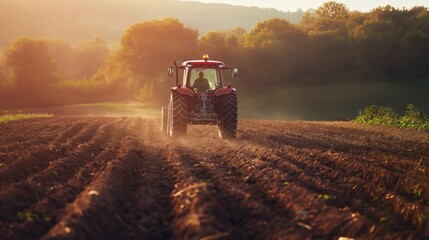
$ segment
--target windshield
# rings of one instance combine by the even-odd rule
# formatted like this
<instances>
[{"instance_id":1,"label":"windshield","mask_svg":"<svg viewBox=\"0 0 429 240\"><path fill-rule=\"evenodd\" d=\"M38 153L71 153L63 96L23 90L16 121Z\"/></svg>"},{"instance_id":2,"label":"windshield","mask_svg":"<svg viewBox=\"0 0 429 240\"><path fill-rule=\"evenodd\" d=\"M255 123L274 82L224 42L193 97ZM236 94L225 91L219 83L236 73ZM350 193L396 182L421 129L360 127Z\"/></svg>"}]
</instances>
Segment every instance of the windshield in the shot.
<instances>
[{"instance_id":1,"label":"windshield","mask_svg":"<svg viewBox=\"0 0 429 240\"><path fill-rule=\"evenodd\" d=\"M220 76L219 71L218 69L210 68L192 68L190 72L190 86L193 88L198 88L202 87L207 89L202 89L205 90L213 90L220 86Z\"/></svg>"}]
</instances>

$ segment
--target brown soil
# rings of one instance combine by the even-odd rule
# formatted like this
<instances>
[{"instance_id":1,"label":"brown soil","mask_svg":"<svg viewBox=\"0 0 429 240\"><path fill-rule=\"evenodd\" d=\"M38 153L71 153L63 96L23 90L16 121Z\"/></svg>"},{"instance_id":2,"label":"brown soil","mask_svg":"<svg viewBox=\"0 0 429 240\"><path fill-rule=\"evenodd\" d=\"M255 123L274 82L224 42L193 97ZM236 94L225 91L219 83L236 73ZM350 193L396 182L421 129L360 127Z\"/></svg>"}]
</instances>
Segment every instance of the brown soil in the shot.
<instances>
[{"instance_id":1,"label":"brown soil","mask_svg":"<svg viewBox=\"0 0 429 240\"><path fill-rule=\"evenodd\" d=\"M57 117L48 119L33 119L0 124L0 239L243 239L337 239L341 237L364 239L416 239L429 238L429 134L416 131L336 122L240 121L237 140L220 140L215 126L190 126L186 138L171 140L160 134L158 120L135 118L71 117L67 118Z\"/></svg>"}]
</instances>

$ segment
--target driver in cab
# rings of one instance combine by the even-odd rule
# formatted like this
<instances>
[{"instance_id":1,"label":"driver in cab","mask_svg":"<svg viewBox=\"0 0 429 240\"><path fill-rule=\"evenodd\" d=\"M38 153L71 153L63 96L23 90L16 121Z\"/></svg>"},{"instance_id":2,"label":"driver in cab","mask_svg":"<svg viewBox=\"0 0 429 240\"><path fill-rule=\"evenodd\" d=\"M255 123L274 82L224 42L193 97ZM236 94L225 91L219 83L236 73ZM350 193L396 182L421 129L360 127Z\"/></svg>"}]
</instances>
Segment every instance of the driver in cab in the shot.
<instances>
[{"instance_id":1,"label":"driver in cab","mask_svg":"<svg viewBox=\"0 0 429 240\"><path fill-rule=\"evenodd\" d=\"M198 93L201 93L206 91L210 89L210 85L208 80L205 77L204 79L204 74L203 72L199 72L199 77L196 79L195 80L192 86L192 88L197 90Z\"/></svg>"}]
</instances>

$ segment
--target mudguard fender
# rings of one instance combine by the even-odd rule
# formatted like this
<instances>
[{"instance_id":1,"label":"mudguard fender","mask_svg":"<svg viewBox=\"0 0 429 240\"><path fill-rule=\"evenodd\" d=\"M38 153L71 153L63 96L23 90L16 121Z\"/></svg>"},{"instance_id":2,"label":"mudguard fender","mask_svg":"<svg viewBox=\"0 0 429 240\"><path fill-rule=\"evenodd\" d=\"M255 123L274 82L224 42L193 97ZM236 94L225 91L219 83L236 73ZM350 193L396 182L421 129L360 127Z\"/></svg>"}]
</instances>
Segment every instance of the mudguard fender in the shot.
<instances>
[{"instance_id":1,"label":"mudguard fender","mask_svg":"<svg viewBox=\"0 0 429 240\"><path fill-rule=\"evenodd\" d=\"M189 96L193 97L195 94L193 90L189 88L185 87L176 87L178 86L174 87L170 90L178 92L180 94Z\"/></svg>"},{"instance_id":2,"label":"mudguard fender","mask_svg":"<svg viewBox=\"0 0 429 240\"><path fill-rule=\"evenodd\" d=\"M215 96L219 96L229 94L232 92L236 91L236 89L229 86L228 87L224 87L216 89L214 93Z\"/></svg>"}]
</instances>

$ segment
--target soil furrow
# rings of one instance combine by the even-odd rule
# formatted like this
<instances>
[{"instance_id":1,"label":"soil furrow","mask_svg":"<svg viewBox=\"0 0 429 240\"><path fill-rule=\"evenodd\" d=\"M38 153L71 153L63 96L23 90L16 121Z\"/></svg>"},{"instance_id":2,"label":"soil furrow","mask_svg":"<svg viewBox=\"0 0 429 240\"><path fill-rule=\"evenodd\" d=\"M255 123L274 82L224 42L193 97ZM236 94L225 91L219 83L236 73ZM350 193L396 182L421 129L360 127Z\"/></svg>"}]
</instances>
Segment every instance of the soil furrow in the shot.
<instances>
[{"instance_id":1,"label":"soil furrow","mask_svg":"<svg viewBox=\"0 0 429 240\"><path fill-rule=\"evenodd\" d=\"M26 152L24 156L4 167L4 169L0 169L0 183L2 183L2 188L9 183L21 181L29 176L42 170L49 166L49 163L66 155L69 151L73 151L81 146L86 142L94 138L94 135L100 125L98 125L96 120L88 123L88 125L84 127L73 137L62 143L57 146L40 146L38 149L31 152Z\"/></svg>"},{"instance_id":2,"label":"soil furrow","mask_svg":"<svg viewBox=\"0 0 429 240\"><path fill-rule=\"evenodd\" d=\"M3 139L0 138L0 140L4 140L4 142L0 144L0 163L2 163L6 166L22 157L27 153L36 151L42 147L45 147L48 143L49 146L58 145L53 143L58 137L69 131L70 128L74 128L76 129L72 136L83 127L85 123L83 122L80 123L80 127L76 126L79 123L77 123L71 119L63 119L63 125L54 123L50 125L46 123L40 126L43 131L38 131L33 129L31 134L19 132L16 134L16 132L13 132L15 135L22 135L25 141L15 141L7 138ZM30 136L38 136L36 137L28 137ZM62 143L61 141L58 143Z\"/></svg>"},{"instance_id":3,"label":"soil furrow","mask_svg":"<svg viewBox=\"0 0 429 240\"><path fill-rule=\"evenodd\" d=\"M167 162L169 170L176 180L175 187L172 194L174 220L172 225L174 238L179 239L227 239L232 228L229 219L231 218L226 210L227 201L226 203L223 194L210 181L210 177L207 172L203 169L195 167L196 161L184 154L173 146L169 146L167 153Z\"/></svg>"},{"instance_id":4,"label":"soil furrow","mask_svg":"<svg viewBox=\"0 0 429 240\"><path fill-rule=\"evenodd\" d=\"M34 196L42 200L49 189L65 182L73 176L79 168L91 161L106 148L105 140L110 141L109 136L115 122L101 126L99 129L93 140L80 147L63 158L51 162L47 168L35 174L20 182L9 185L4 187L0 194L1 211L3 212L1 218L7 218L11 219L15 218L17 212L21 212L23 209L28 208L30 204L34 203ZM21 201L8 201L12 198L17 198Z\"/></svg>"},{"instance_id":5,"label":"soil furrow","mask_svg":"<svg viewBox=\"0 0 429 240\"><path fill-rule=\"evenodd\" d=\"M348 213L334 207L330 207L323 198L321 199L319 194L315 193L310 189L306 188L296 177L292 176L293 182L287 172L283 172L273 168L259 160L257 156L249 156L247 151L238 148L230 147L231 143L226 141L222 149L209 141L206 145L212 147L217 150L217 153L223 156L235 156L232 161L227 162L238 171L248 175L256 181L255 185L268 195L274 195L285 205L286 209L296 212L298 217L300 212L304 211L306 216L307 224L316 230L317 234L324 237L334 237L332 232L343 232L347 233L348 229L353 228L357 228L358 232L348 233L356 236L374 236L380 232L385 231L380 229L374 229L374 223L369 222L361 217L358 214ZM326 226L325 221L321 221L323 214L330 215L337 220L331 223L331 226ZM306 206L305 202L312 202L310 206ZM406 236L414 233L407 232ZM301 197L306 195L306 200ZM269 180L271 179L277 179L277 181ZM324 212L319 210L324 208ZM296 196L291 199L290 196ZM343 219L342 222L338 219ZM202 145L196 145L199 147Z\"/></svg>"},{"instance_id":6,"label":"soil furrow","mask_svg":"<svg viewBox=\"0 0 429 240\"><path fill-rule=\"evenodd\" d=\"M126 187L132 179L130 174L133 170L136 162L139 161L141 153L138 147L136 140L131 138L127 138L121 141L121 147L117 157L108 163L107 167L99 174L86 187L66 209L61 219L42 239L112 239L114 235L116 239L123 239L123 237L121 229L130 227L121 219L125 218L120 210L122 205L129 196L125 195L126 191Z\"/></svg>"},{"instance_id":7,"label":"soil furrow","mask_svg":"<svg viewBox=\"0 0 429 240\"><path fill-rule=\"evenodd\" d=\"M50 129L45 129L49 126L58 126L58 122L60 127L65 122L63 118L52 117L54 118L42 119L30 119L15 121L10 122L6 124L0 124L0 145L3 145L5 143L15 142L19 142L27 140L29 136L33 135L35 133L42 132Z\"/></svg>"},{"instance_id":8,"label":"soil furrow","mask_svg":"<svg viewBox=\"0 0 429 240\"><path fill-rule=\"evenodd\" d=\"M166 171L162 165L165 160L162 154L154 150L144 146L141 158L134 163L133 170L130 174L131 178L126 190L128 198L121 207L121 211L123 211L123 215L121 222L127 223L122 230L123 239L170 239L172 235L171 229L169 227L173 220L170 194L173 188L172 179L166 175Z\"/></svg>"},{"instance_id":9,"label":"soil furrow","mask_svg":"<svg viewBox=\"0 0 429 240\"><path fill-rule=\"evenodd\" d=\"M333 169L326 166L313 159L316 154L299 151L297 152L290 148L286 151L281 150L276 153L270 149L265 149L259 146L256 151L252 148L244 147L243 151L250 152L254 152L256 157L264 161L268 161L269 166L273 167L282 171L288 170L289 174L294 176L300 183L324 197L329 199L328 204L338 208L349 209L362 215L381 222L389 228L393 226L399 226L398 230L402 229L418 229L422 223L418 223L418 214L427 212L426 208L417 201L410 202L400 196L394 192L390 192L386 190L385 186L375 184L372 182L352 175L348 175L344 172ZM416 209L411 212L411 205ZM375 203L378 207L374 208Z\"/></svg>"},{"instance_id":10,"label":"soil furrow","mask_svg":"<svg viewBox=\"0 0 429 240\"><path fill-rule=\"evenodd\" d=\"M373 219L377 219L385 224L389 226L399 226L405 228L424 229L427 225L427 221L421 216L426 216L429 208L423 203L427 202L427 191L422 191L422 189L427 189L428 176L421 173L425 170L420 168L411 170L416 174L411 174L400 175L387 170L383 168L378 168L377 159L370 162L362 162L363 159L361 155L352 154L344 152L335 152L330 149L315 149L297 148L288 145L271 143L271 148L279 149L280 155L297 165L302 169L315 169L314 175L319 175L320 178L333 180L332 184L338 188L337 198L332 201L334 203L344 203L353 209ZM347 190L347 183L342 190L341 183L329 177L341 176L345 174L351 179L360 180ZM325 167L330 168L337 172L337 175L330 172L322 176L319 168L323 169ZM352 196L341 196L338 193L348 193ZM369 207L377 204L378 208ZM351 207L348 202L353 201Z\"/></svg>"},{"instance_id":11,"label":"soil furrow","mask_svg":"<svg viewBox=\"0 0 429 240\"><path fill-rule=\"evenodd\" d=\"M230 200L223 206L226 210L228 219L231 223L231 229L227 238L230 239L276 239L280 238L289 239L306 239L311 237L312 232L298 224L302 223L294 221L289 211L282 206L276 198L272 198L254 186L256 180L251 176L243 175L227 163L232 160L222 156L210 153L203 148L196 147L190 148L185 144L181 144L180 147L184 153L187 161L194 159L190 162L195 162L193 168L202 168L206 173L206 178L214 185L218 192L222 193L222 198Z\"/></svg>"},{"instance_id":12,"label":"soil furrow","mask_svg":"<svg viewBox=\"0 0 429 240\"><path fill-rule=\"evenodd\" d=\"M396 136L390 132L396 132L401 130L387 127L386 131L379 131L384 127L378 127L373 131L367 130L372 126L366 126L366 128L358 129L360 125L348 123L324 123L313 123L297 122L293 123L285 122L274 122L269 125L267 121L256 122L265 129L259 133L260 137L256 139L251 137L258 131L251 128L257 124L254 122L249 122L248 127L242 130L243 133L241 138L245 140L254 141L259 144L269 147L279 144L287 144L299 148L311 148L315 149L322 148L329 149L338 152L350 153L356 156L366 156L366 159L374 164L379 164L395 171L402 172L407 170L406 166L415 167L416 163L422 158L429 159L429 134L419 132L410 130L410 132L402 131L400 136ZM390 164L385 164L385 156L394 156L396 160L400 160L404 163L399 166ZM341 126L347 124L347 126Z\"/></svg>"},{"instance_id":13,"label":"soil furrow","mask_svg":"<svg viewBox=\"0 0 429 240\"><path fill-rule=\"evenodd\" d=\"M129 123L123 120L114 119L116 120L101 127L100 128L100 134L96 136L100 140L105 140L102 150L99 154L92 153L93 156L92 161L86 161L84 165L76 172L71 169L78 169L82 162L78 163L81 160L73 161L70 157L59 163L59 165L64 165L65 171L70 170L74 175L66 182L58 182L55 184L46 179L47 184L39 180L45 188L42 192L46 192L45 197L30 207L19 213L24 216L28 214L37 216L37 219L15 219L14 224L9 224L9 230L12 234L7 237L11 239L34 238L38 238L43 235L58 222L61 213L66 204L74 200L79 193L83 191L85 185L89 183L95 175L103 171L107 164L108 160L114 159L120 147L121 139L126 137L125 131L111 131L115 128L122 128ZM109 132L112 136L104 136Z\"/></svg>"},{"instance_id":14,"label":"soil furrow","mask_svg":"<svg viewBox=\"0 0 429 240\"><path fill-rule=\"evenodd\" d=\"M127 187L125 195L129 196L121 208L120 212L124 212L120 222L126 223L125 228L121 229L121 234L124 239L170 239L173 233L169 227L173 220L171 200L170 196L173 188L173 179L169 176L165 166L166 159L163 154L163 149L158 148L156 143L159 141L158 131L153 128L153 121L137 118L133 118L125 129L129 135L140 140L138 147L141 151L141 155L139 160L134 162L133 171L129 173L131 178Z\"/></svg>"},{"instance_id":15,"label":"soil furrow","mask_svg":"<svg viewBox=\"0 0 429 240\"><path fill-rule=\"evenodd\" d=\"M119 145L117 142L106 145L108 146L98 155L95 156L92 161L83 166L71 179L64 183L54 185L46 189L46 187L41 191L36 189L35 192L40 192L40 194L45 194L45 197L39 201L35 200L27 203L36 202L34 205L20 212L18 211L13 224L9 224L8 227L10 233L6 239L28 239L39 238L57 223L64 208L67 204L74 200L79 193L82 192L86 185L91 182L91 181L95 175L103 170L110 159L114 159L119 149ZM28 188L35 189L37 186L28 186ZM25 198L19 197L19 199L32 199L30 198ZM39 188L45 185L51 185L49 184L43 184L42 186L38 186ZM31 192L25 191L26 194L31 194ZM26 218L26 215L31 217Z\"/></svg>"},{"instance_id":16,"label":"soil furrow","mask_svg":"<svg viewBox=\"0 0 429 240\"><path fill-rule=\"evenodd\" d=\"M29 141L34 141L35 145L41 143L34 140L38 139L31 136L37 135L44 137L46 142L48 136L44 136L46 134L48 135L55 130L59 132L64 130L64 125L70 123L71 119L64 118L58 117L51 117L53 118L40 119L36 122L32 121L34 119L29 119L18 121L14 121L4 124L0 124L0 133L2 133L0 139L0 151L11 150L15 147L18 149L23 146L18 146L28 141L28 146L31 146ZM4 149L8 144L11 149ZM55 137L54 135L50 137Z\"/></svg>"}]
</instances>

